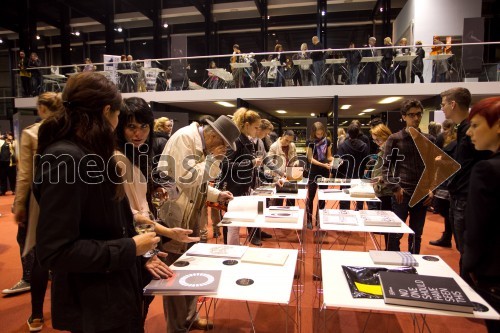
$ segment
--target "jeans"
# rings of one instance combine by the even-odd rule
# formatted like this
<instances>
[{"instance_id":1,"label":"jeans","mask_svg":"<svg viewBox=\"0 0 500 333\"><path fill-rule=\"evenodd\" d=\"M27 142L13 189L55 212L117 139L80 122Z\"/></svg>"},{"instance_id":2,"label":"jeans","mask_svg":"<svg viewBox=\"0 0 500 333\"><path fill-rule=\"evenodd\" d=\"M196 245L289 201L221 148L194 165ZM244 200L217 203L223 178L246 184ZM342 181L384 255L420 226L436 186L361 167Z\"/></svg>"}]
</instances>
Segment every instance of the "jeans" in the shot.
<instances>
[{"instance_id":1,"label":"jeans","mask_svg":"<svg viewBox=\"0 0 500 333\"><path fill-rule=\"evenodd\" d=\"M356 85L358 80L359 68L358 66L353 66L350 70L350 84L352 85Z\"/></svg>"},{"instance_id":2,"label":"jeans","mask_svg":"<svg viewBox=\"0 0 500 333\"><path fill-rule=\"evenodd\" d=\"M320 85L321 83L321 78L324 62L323 60L318 60L320 61L314 61L313 64L313 70L314 74L312 82L313 82L313 85Z\"/></svg>"},{"instance_id":3,"label":"jeans","mask_svg":"<svg viewBox=\"0 0 500 333\"><path fill-rule=\"evenodd\" d=\"M401 203L397 203L394 197L392 199L392 207L393 211L402 221L406 222L408 215L410 216L409 227L414 231L414 235L409 233L408 242L408 251L414 254L419 254L420 252L421 239L425 222L427 207L423 205L422 201L412 207L409 207L409 203L411 196L405 193ZM391 233L389 236L387 248L390 251L400 251L400 240L403 235L401 234Z\"/></svg>"},{"instance_id":4,"label":"jeans","mask_svg":"<svg viewBox=\"0 0 500 333\"><path fill-rule=\"evenodd\" d=\"M450 210L449 212L450 224L452 228L457 248L461 254L459 262L460 272L460 276L468 283L472 286L472 281L469 275L463 270L462 263L463 246L465 226L465 214L467 202L467 198L462 196L450 195Z\"/></svg>"},{"instance_id":5,"label":"jeans","mask_svg":"<svg viewBox=\"0 0 500 333\"><path fill-rule=\"evenodd\" d=\"M23 258L22 254L24 250L27 233L27 225L18 225L17 240L20 248L20 252L22 268L23 273L22 274L22 279L27 282L31 282L32 271L34 263L34 251L32 250L25 256Z\"/></svg>"}]
</instances>

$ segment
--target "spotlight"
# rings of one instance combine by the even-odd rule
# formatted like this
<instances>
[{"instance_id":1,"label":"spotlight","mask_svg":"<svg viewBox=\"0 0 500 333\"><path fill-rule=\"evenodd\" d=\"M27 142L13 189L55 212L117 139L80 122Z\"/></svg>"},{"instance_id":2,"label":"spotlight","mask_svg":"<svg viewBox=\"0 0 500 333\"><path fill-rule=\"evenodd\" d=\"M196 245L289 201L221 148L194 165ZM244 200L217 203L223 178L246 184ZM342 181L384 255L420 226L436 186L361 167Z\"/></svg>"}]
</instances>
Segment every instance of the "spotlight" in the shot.
<instances>
[{"instance_id":1,"label":"spotlight","mask_svg":"<svg viewBox=\"0 0 500 333\"><path fill-rule=\"evenodd\" d=\"M0 44L3 44L3 40L4 39L0 38Z\"/></svg>"},{"instance_id":2,"label":"spotlight","mask_svg":"<svg viewBox=\"0 0 500 333\"><path fill-rule=\"evenodd\" d=\"M76 31L75 34L76 36L80 36L80 32L78 31Z\"/></svg>"},{"instance_id":3,"label":"spotlight","mask_svg":"<svg viewBox=\"0 0 500 333\"><path fill-rule=\"evenodd\" d=\"M36 37L37 40L40 40L40 36L38 34Z\"/></svg>"},{"instance_id":4,"label":"spotlight","mask_svg":"<svg viewBox=\"0 0 500 333\"><path fill-rule=\"evenodd\" d=\"M168 24L166 23L164 23L163 26L164 28L168 28Z\"/></svg>"}]
</instances>

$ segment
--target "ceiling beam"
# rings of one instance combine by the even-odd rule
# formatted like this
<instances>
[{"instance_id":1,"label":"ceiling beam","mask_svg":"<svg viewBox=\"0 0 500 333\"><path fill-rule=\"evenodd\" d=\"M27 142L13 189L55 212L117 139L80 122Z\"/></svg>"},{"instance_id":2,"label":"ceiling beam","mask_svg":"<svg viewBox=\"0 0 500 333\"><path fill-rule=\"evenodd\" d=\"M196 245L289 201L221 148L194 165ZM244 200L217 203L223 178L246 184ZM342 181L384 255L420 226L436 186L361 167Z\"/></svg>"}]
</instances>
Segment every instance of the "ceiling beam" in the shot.
<instances>
[{"instance_id":1,"label":"ceiling beam","mask_svg":"<svg viewBox=\"0 0 500 333\"><path fill-rule=\"evenodd\" d=\"M374 20L377 13L377 9L379 8L381 0L377 0L371 14L369 19L372 20Z\"/></svg>"},{"instance_id":2,"label":"ceiling beam","mask_svg":"<svg viewBox=\"0 0 500 333\"><path fill-rule=\"evenodd\" d=\"M133 1L129 0L119 0L122 2L130 6L135 8L149 19L154 22L156 19L154 11L155 6L151 2L150 0Z\"/></svg>"},{"instance_id":3,"label":"ceiling beam","mask_svg":"<svg viewBox=\"0 0 500 333\"><path fill-rule=\"evenodd\" d=\"M205 7L203 3L198 1L199 0L190 0L189 2L205 17L206 17L206 11Z\"/></svg>"},{"instance_id":4,"label":"ceiling beam","mask_svg":"<svg viewBox=\"0 0 500 333\"><path fill-rule=\"evenodd\" d=\"M56 0L62 5L64 5L81 14L87 16L100 23L104 25L106 25L105 13L105 8L101 8L101 10L97 9L97 10L86 8L81 5L81 2L73 0ZM105 0L108 1L112 1L110 0Z\"/></svg>"}]
</instances>

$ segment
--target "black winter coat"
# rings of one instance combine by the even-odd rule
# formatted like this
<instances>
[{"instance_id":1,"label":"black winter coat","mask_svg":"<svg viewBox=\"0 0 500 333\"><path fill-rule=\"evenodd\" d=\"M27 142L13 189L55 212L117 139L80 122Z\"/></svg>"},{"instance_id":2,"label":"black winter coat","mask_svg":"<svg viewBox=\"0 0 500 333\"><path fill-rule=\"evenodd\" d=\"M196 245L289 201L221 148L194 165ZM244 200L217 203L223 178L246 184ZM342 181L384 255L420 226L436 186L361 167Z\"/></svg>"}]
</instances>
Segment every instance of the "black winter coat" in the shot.
<instances>
[{"instance_id":1,"label":"black winter coat","mask_svg":"<svg viewBox=\"0 0 500 333\"><path fill-rule=\"evenodd\" d=\"M72 142L60 141L49 146L41 157L34 183L34 193L40 206L36 250L38 260L44 268L53 270L51 293L53 327L60 330L92 332L115 329L127 324L134 326L140 318L140 283L138 274L135 242L130 238L135 234L132 224L132 214L127 199L115 200L111 185L106 181L97 183L89 177L102 175L102 163L97 167L93 166L82 150Z\"/></svg>"}]
</instances>

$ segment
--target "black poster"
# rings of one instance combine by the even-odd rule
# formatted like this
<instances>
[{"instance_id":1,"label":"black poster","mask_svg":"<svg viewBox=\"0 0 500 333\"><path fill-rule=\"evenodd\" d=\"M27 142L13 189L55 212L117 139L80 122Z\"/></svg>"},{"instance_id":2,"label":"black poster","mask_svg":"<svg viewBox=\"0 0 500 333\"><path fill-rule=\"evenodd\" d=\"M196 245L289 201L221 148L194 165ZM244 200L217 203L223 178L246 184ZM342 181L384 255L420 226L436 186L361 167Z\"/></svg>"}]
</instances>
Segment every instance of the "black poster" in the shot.
<instances>
[{"instance_id":1,"label":"black poster","mask_svg":"<svg viewBox=\"0 0 500 333\"><path fill-rule=\"evenodd\" d=\"M462 48L462 55L463 67L466 74L473 73L479 73L482 71L483 59L483 53L484 45L464 45ZM484 42L484 18L480 17L476 18L464 18L463 43L480 43Z\"/></svg>"}]
</instances>

